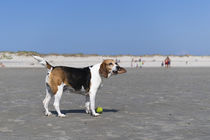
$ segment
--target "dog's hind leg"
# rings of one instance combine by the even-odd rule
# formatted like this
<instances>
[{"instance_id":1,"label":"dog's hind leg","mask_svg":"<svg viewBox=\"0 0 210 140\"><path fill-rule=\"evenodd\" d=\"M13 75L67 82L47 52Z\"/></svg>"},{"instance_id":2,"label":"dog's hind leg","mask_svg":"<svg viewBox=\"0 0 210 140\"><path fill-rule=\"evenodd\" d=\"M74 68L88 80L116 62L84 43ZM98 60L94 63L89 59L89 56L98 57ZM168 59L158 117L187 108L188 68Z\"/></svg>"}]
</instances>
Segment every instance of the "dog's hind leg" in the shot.
<instances>
[{"instance_id":1,"label":"dog's hind leg","mask_svg":"<svg viewBox=\"0 0 210 140\"><path fill-rule=\"evenodd\" d=\"M61 113L60 108L60 100L63 93L63 90L64 84L60 84L62 85L58 86L58 89L55 95L54 106L57 112L59 117L65 117L65 115Z\"/></svg>"},{"instance_id":2,"label":"dog's hind leg","mask_svg":"<svg viewBox=\"0 0 210 140\"><path fill-rule=\"evenodd\" d=\"M89 114L91 113L90 108L90 99L89 95L86 95L85 99L86 97L85 104L86 113Z\"/></svg>"},{"instance_id":3,"label":"dog's hind leg","mask_svg":"<svg viewBox=\"0 0 210 140\"><path fill-rule=\"evenodd\" d=\"M46 116L50 116L52 113L49 111L48 107L50 100L52 96L52 94L48 85L46 87L46 96L44 100L43 99L43 103L45 110L45 114Z\"/></svg>"}]
</instances>

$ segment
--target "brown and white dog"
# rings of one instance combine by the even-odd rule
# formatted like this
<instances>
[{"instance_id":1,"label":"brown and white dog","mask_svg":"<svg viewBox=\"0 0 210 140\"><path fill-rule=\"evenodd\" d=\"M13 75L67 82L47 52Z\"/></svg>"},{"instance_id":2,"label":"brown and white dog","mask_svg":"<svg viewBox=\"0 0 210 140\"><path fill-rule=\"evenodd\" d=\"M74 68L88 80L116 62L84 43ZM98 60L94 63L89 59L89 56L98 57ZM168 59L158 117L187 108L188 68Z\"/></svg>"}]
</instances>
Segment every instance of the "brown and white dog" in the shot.
<instances>
[{"instance_id":1,"label":"brown and white dog","mask_svg":"<svg viewBox=\"0 0 210 140\"><path fill-rule=\"evenodd\" d=\"M55 109L57 112L59 117L65 117L65 115L61 113L59 105L60 105L60 100L63 93L64 87L68 87L68 90L69 88L71 92L82 93L80 94L85 93L86 99L85 105L86 111L86 113L91 114L94 116L98 116L101 114L96 113L95 110L95 97L98 90L101 85L102 81L102 78L108 78L112 75L125 73L127 71L126 70L118 65L114 60L110 59L105 60L101 63L93 65L93 66L81 68L77 68L62 66L55 66L50 65L47 61L42 58L38 56L32 56L47 68L48 72L46 78L46 96L44 100L43 99L43 103L45 110L45 115L49 116L51 113L48 109L48 105L51 98L53 96L55 97L54 104Z\"/></svg>"}]
</instances>

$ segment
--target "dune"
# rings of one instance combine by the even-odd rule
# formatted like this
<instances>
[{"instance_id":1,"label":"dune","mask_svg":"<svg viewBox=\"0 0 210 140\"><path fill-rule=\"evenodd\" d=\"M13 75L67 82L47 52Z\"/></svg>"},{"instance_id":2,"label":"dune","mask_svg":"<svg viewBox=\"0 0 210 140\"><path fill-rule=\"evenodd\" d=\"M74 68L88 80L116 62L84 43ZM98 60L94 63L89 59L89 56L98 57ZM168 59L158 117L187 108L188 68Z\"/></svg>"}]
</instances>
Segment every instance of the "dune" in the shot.
<instances>
[{"instance_id":1,"label":"dune","mask_svg":"<svg viewBox=\"0 0 210 140\"><path fill-rule=\"evenodd\" d=\"M99 63L105 59L113 59L118 61L121 66L126 67L139 67L140 65L139 59L141 59L142 63L142 67L161 67L161 63L163 62L166 57L166 56L158 55L154 55L134 56L130 55L108 56L92 55L74 54L63 54L65 55L53 54L43 55L33 52L15 52L17 53L9 52L0 52L0 67L43 67L31 56L34 55L40 55L50 63L55 66L60 65L75 67L82 67L89 66L94 64ZM188 55L182 56L176 56L172 55L174 56L169 56L171 60L171 67L210 67L210 56L192 56ZM134 62L130 61L134 60Z\"/></svg>"}]
</instances>

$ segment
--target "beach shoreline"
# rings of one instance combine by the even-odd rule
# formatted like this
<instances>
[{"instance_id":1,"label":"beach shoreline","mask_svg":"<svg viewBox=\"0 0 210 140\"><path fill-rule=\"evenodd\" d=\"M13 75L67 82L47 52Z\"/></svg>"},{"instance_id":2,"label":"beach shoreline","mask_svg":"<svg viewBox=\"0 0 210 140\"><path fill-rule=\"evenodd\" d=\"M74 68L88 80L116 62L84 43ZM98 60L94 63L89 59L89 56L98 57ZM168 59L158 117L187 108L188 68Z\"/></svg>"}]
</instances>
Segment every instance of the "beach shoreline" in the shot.
<instances>
[{"instance_id":1,"label":"beach shoreline","mask_svg":"<svg viewBox=\"0 0 210 140\"><path fill-rule=\"evenodd\" d=\"M161 67L161 63L165 60L166 56L156 55L134 56L128 55L110 56L88 55L64 55L52 54L50 55L41 55L41 56L54 66L61 65L75 67L84 67L99 63L101 62L105 59L113 59L117 61L123 67L129 68L150 67ZM16 53L2 52L0 52L0 67L7 67L11 68L16 67L21 67L25 68L29 67L44 67L38 63L32 56L32 54L29 55ZM210 56L193 56L187 55L185 56L169 56L171 60L171 67L210 67Z\"/></svg>"}]
</instances>

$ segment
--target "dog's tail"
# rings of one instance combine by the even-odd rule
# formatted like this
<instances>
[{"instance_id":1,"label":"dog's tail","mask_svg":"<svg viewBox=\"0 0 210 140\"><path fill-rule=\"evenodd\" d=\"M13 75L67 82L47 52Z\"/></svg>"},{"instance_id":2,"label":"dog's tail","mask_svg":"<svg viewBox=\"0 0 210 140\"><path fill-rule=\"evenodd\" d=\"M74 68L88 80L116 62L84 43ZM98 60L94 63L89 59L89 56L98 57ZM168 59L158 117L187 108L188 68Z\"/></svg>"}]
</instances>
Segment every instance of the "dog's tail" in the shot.
<instances>
[{"instance_id":1,"label":"dog's tail","mask_svg":"<svg viewBox=\"0 0 210 140\"><path fill-rule=\"evenodd\" d=\"M37 60L40 64L44 65L47 69L50 69L54 66L51 65L45 60L41 57L37 56L33 56L33 58Z\"/></svg>"}]
</instances>

